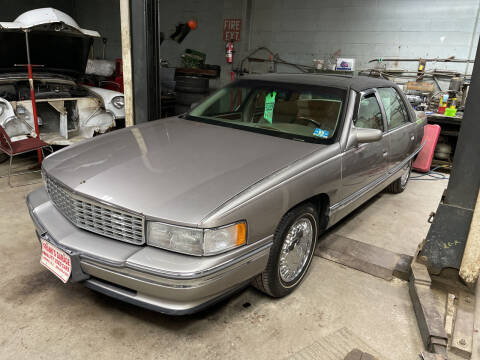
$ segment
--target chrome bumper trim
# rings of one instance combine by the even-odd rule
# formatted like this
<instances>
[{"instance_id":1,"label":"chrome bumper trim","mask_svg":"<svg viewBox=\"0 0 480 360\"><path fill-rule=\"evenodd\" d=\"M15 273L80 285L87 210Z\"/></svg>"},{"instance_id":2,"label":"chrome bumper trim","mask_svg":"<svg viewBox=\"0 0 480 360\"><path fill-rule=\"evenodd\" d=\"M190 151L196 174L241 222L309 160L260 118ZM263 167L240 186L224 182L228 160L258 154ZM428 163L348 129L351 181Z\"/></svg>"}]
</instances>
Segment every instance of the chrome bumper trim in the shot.
<instances>
[{"instance_id":1,"label":"chrome bumper trim","mask_svg":"<svg viewBox=\"0 0 480 360\"><path fill-rule=\"evenodd\" d=\"M254 250L235 260L226 262L218 266L207 269L202 272L192 273L196 276L189 277L183 276L165 276L161 273L152 269L148 271L141 267L135 268L128 266L122 268L106 266L103 266L97 263L88 261L81 257L81 264L86 268L92 267L97 270L113 273L133 279L152 283L157 286L161 286L171 288L196 288L214 282L225 275L237 270L268 255L268 250L272 244L267 244L259 248Z\"/></svg>"},{"instance_id":2,"label":"chrome bumper trim","mask_svg":"<svg viewBox=\"0 0 480 360\"><path fill-rule=\"evenodd\" d=\"M98 279L92 278L85 281L85 286L95 291L124 302L150 310L168 315L172 315L176 316L187 315L199 312L228 297L239 291L243 288L248 285L248 282L243 283L236 286L222 294L198 305L192 307L176 308L169 308L164 306L158 305L153 301L148 301L144 299L136 297L136 294L100 280Z\"/></svg>"},{"instance_id":3,"label":"chrome bumper trim","mask_svg":"<svg viewBox=\"0 0 480 360\"><path fill-rule=\"evenodd\" d=\"M238 257L229 260L223 263L201 271L188 273L170 272L156 270L156 269L144 266L139 266L126 262L125 267L131 269L166 278L173 279L180 279L184 280L201 278L213 274L218 273L225 269L230 268L236 265L241 264L248 263L258 255L269 249L273 244L272 235L256 243L261 243L264 244Z\"/></svg>"},{"instance_id":4,"label":"chrome bumper trim","mask_svg":"<svg viewBox=\"0 0 480 360\"><path fill-rule=\"evenodd\" d=\"M219 275L232 269L248 263L264 255L273 244L273 234L255 243L250 245L251 250L236 257L234 257L224 262L202 270L193 272L177 272L161 270L155 268L128 263L128 260L120 262L115 262L71 249L61 244L52 237L44 227L36 214L35 209L44 204L36 205L30 203L30 200L27 196L27 203L30 215L38 233L49 240L54 245L69 252L74 251L79 254L81 262L85 261L93 265L126 275L130 272L130 277L134 273L138 274L140 273L147 277L158 279L157 278L183 281L204 278L214 275ZM171 284L174 288L177 284Z\"/></svg>"}]
</instances>

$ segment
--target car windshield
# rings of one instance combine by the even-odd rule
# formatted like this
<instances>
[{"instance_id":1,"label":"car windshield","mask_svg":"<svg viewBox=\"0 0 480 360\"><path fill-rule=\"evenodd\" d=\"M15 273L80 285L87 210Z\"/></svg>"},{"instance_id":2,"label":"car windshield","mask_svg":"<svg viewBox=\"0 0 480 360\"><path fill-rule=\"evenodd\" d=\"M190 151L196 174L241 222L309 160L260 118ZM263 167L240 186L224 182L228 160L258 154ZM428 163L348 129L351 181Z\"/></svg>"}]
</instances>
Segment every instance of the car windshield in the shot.
<instances>
[{"instance_id":1,"label":"car windshield","mask_svg":"<svg viewBox=\"0 0 480 360\"><path fill-rule=\"evenodd\" d=\"M284 84L253 81L239 81L220 90L191 111L187 118L192 120L212 122L221 125L270 134L271 135L307 141L330 142L334 137L338 128L344 106L345 91L340 89L328 87L307 86L300 84Z\"/></svg>"}]
</instances>

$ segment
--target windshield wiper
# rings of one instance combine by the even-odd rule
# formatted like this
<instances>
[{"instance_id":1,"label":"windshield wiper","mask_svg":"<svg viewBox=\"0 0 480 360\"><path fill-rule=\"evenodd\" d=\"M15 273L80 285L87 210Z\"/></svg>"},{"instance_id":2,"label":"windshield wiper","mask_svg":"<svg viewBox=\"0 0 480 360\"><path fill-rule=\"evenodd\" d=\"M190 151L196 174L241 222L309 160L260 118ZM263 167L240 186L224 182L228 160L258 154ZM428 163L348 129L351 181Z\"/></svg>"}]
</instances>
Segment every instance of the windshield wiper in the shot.
<instances>
[{"instance_id":1,"label":"windshield wiper","mask_svg":"<svg viewBox=\"0 0 480 360\"><path fill-rule=\"evenodd\" d=\"M266 126L256 124L255 126L254 124L255 127L264 129L269 130L285 133L285 131L282 131L278 129Z\"/></svg>"}]
</instances>

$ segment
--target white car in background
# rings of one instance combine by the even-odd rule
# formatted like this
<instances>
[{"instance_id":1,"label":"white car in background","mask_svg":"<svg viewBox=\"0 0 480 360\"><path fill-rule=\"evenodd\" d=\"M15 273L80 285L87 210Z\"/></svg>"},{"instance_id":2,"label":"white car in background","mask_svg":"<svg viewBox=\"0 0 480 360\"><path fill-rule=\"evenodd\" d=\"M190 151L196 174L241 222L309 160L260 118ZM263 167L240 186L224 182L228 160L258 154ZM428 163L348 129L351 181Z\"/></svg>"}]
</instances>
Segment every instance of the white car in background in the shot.
<instances>
[{"instance_id":1,"label":"white car in background","mask_svg":"<svg viewBox=\"0 0 480 360\"><path fill-rule=\"evenodd\" d=\"M52 8L43 8L25 12L12 22L0 22L0 113L0 124L14 142L35 133L35 127L27 68L26 41L25 32L28 32L28 40L31 58L40 138L51 145L69 145L105 132L115 127L117 120L125 118L123 93L110 90L83 85L79 83L80 77L85 74L86 65L94 38L101 36L98 32L83 29L67 14Z\"/></svg>"}]
</instances>

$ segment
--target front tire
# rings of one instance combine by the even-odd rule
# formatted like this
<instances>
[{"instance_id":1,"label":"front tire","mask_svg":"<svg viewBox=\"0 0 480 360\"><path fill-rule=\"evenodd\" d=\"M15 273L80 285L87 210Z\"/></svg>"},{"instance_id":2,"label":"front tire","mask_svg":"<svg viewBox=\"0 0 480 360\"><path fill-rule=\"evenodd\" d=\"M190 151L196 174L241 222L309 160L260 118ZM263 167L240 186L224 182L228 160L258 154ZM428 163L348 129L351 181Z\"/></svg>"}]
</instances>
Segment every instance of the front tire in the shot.
<instances>
[{"instance_id":1,"label":"front tire","mask_svg":"<svg viewBox=\"0 0 480 360\"><path fill-rule=\"evenodd\" d=\"M273 241L266 269L254 279L253 285L263 292L273 297L282 297L287 295L294 291L302 281L310 266L317 241L319 224L317 212L315 208L312 204L304 204L289 211L281 220L275 232Z\"/></svg>"},{"instance_id":2,"label":"front tire","mask_svg":"<svg viewBox=\"0 0 480 360\"><path fill-rule=\"evenodd\" d=\"M410 177L412 166L412 160L410 160L405 166L403 170L404 170L404 174L387 187L387 191L391 193L397 194L403 192L406 188Z\"/></svg>"}]
</instances>

